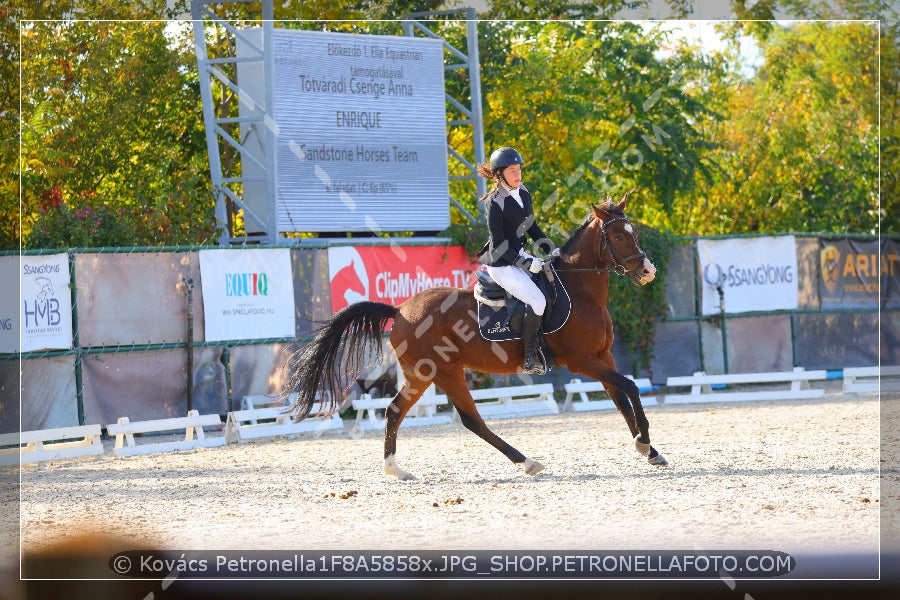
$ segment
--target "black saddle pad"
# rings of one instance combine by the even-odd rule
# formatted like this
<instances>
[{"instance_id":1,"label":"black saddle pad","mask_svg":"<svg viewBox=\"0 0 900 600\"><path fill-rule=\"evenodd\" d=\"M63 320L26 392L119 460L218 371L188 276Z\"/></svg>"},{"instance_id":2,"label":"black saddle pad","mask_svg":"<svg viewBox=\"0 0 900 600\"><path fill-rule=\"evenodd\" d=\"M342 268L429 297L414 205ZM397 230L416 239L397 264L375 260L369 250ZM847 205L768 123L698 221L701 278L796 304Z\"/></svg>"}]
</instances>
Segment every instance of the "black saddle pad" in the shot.
<instances>
[{"instance_id":1,"label":"black saddle pad","mask_svg":"<svg viewBox=\"0 0 900 600\"><path fill-rule=\"evenodd\" d=\"M506 305L502 306L487 305L480 301L477 302L477 314L479 330L484 339L490 341L507 341L521 339L521 316L525 308L525 304L506 294ZM552 266L554 282L550 283L543 271L531 277L549 300L545 311L542 332L546 334L553 333L563 327L571 314L571 300L564 286ZM486 272L482 275L479 270L479 282L486 280ZM555 295L555 301L551 306L551 300ZM488 292L487 296L493 296Z\"/></svg>"}]
</instances>

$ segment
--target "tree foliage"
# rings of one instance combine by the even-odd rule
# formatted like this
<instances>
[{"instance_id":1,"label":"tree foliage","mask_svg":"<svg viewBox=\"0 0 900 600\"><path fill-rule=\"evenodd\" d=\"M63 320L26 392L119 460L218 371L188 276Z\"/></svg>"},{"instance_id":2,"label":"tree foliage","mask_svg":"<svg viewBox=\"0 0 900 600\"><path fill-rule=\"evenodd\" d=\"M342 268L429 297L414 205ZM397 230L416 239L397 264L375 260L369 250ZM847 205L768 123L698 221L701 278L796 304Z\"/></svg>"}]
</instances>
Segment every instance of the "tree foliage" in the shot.
<instances>
[{"instance_id":1,"label":"tree foliage","mask_svg":"<svg viewBox=\"0 0 900 600\"><path fill-rule=\"evenodd\" d=\"M23 28L23 105L30 117L22 137L23 222L26 247L134 245L207 242L214 233L202 121L197 121L199 95L192 55L185 47L174 48L165 33L165 21L92 23L81 22L36 22Z\"/></svg>"},{"instance_id":2,"label":"tree foliage","mask_svg":"<svg viewBox=\"0 0 900 600\"><path fill-rule=\"evenodd\" d=\"M719 175L694 198L686 198L680 211L682 231L706 234L785 231L876 232L878 221L878 169L877 30L867 23L808 22L774 30L764 51L765 62L753 79L736 87L728 97L728 117L720 131L720 147L711 155L720 167Z\"/></svg>"}]
</instances>

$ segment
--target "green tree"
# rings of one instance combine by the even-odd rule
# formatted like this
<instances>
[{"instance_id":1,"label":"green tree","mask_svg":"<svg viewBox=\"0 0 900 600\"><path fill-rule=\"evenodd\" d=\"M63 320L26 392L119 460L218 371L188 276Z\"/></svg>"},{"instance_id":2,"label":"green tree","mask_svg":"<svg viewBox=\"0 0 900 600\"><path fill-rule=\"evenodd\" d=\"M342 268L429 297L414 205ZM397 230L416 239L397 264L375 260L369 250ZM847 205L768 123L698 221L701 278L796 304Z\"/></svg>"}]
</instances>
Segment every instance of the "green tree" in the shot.
<instances>
[{"instance_id":1,"label":"green tree","mask_svg":"<svg viewBox=\"0 0 900 600\"><path fill-rule=\"evenodd\" d=\"M771 31L764 50L765 63L753 79L734 89L728 110L730 118L721 133L722 149L713 157L722 168L721 174L706 191L703 201L682 209L682 214L690 215L681 233L725 233L790 231L875 232L878 220L878 173L877 30L869 23L806 22Z\"/></svg>"},{"instance_id":2,"label":"green tree","mask_svg":"<svg viewBox=\"0 0 900 600\"><path fill-rule=\"evenodd\" d=\"M758 19L737 23L764 44L775 29L773 19L780 13L786 13L795 18L805 19L856 20L869 20L872 28L877 30L879 42L874 51L880 53L878 92L880 99L880 121L876 121L880 127L880 210L878 214L882 231L895 233L900 232L900 101L897 96L900 91L900 8L897 3L884 0L762 0L753 4L740 0L733 0L732 7L738 19Z\"/></svg>"},{"instance_id":3,"label":"green tree","mask_svg":"<svg viewBox=\"0 0 900 600\"><path fill-rule=\"evenodd\" d=\"M646 30L634 23L549 21L492 24L487 39L509 39L508 49L493 58L503 62L482 69L486 72L485 97L485 140L488 150L503 145L515 145L526 158L525 182L534 193L542 218L559 237L566 237L588 212L589 203L637 189L630 207L632 214L648 224L658 225L677 194L692 189L698 176L708 176L713 166L706 158L711 145L704 137L703 123L717 119L700 92L690 91L715 66L701 61L698 55L685 50L664 61L655 54L665 34Z\"/></svg>"},{"instance_id":4,"label":"green tree","mask_svg":"<svg viewBox=\"0 0 900 600\"><path fill-rule=\"evenodd\" d=\"M23 137L23 223L26 247L49 247L203 243L212 238L214 227L202 121L195 119L200 113L194 59L190 49L167 36L165 21L61 22L32 22L22 28L22 105L32 127Z\"/></svg>"}]
</instances>

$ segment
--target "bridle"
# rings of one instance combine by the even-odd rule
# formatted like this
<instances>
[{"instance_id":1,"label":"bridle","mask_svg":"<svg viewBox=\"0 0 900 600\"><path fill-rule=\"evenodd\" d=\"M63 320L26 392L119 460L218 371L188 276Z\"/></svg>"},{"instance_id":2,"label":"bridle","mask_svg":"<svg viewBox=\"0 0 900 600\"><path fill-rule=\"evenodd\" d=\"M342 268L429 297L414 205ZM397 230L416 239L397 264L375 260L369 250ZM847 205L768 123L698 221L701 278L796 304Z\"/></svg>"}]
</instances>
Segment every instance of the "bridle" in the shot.
<instances>
[{"instance_id":1,"label":"bridle","mask_svg":"<svg viewBox=\"0 0 900 600\"><path fill-rule=\"evenodd\" d=\"M612 271L622 276L633 274L633 270L627 269L625 265L630 261L639 258L646 258L646 253L642 251L636 254L623 258L612 243L606 228L612 223L619 221L624 221L630 225L630 220L625 216L620 216L603 222L600 229L604 239L604 247L599 250L598 255L608 246L615 265L601 270ZM630 233L634 241L636 246L638 246L637 241L633 233ZM597 266L596 270L600 271L601 269Z\"/></svg>"},{"instance_id":2,"label":"bridle","mask_svg":"<svg viewBox=\"0 0 900 600\"><path fill-rule=\"evenodd\" d=\"M601 226L601 233L603 237L604 244L598 251L598 257L602 259L603 251L608 248L613 265L605 267L579 268L573 268L559 269L562 271L580 271L601 273L608 272L613 272L621 276L626 276L634 280L638 274L633 270L626 267L627 263L637 258L646 258L646 253L642 251L627 257L622 257L622 254L613 245L608 233L607 228L610 224L620 221L624 221L630 224L630 221L627 216L620 216L604 221ZM632 232L631 234L637 247L637 241ZM638 266L643 262L637 262Z\"/></svg>"}]
</instances>

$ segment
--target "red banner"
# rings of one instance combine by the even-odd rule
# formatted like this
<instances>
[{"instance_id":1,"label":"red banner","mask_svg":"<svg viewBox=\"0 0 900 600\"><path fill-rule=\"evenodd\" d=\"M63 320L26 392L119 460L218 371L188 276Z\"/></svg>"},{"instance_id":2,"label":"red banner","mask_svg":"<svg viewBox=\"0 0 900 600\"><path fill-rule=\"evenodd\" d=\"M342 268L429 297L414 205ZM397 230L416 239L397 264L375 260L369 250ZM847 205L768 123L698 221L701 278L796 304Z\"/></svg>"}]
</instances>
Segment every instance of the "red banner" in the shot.
<instances>
[{"instance_id":1,"label":"red banner","mask_svg":"<svg viewBox=\"0 0 900 600\"><path fill-rule=\"evenodd\" d=\"M353 303L368 300L397 305L416 294L429 288L441 286L464 288L472 288L472 273L478 265L470 260L464 248L460 246L346 246L328 248L329 276L331 288L332 308L335 312Z\"/></svg>"}]
</instances>

